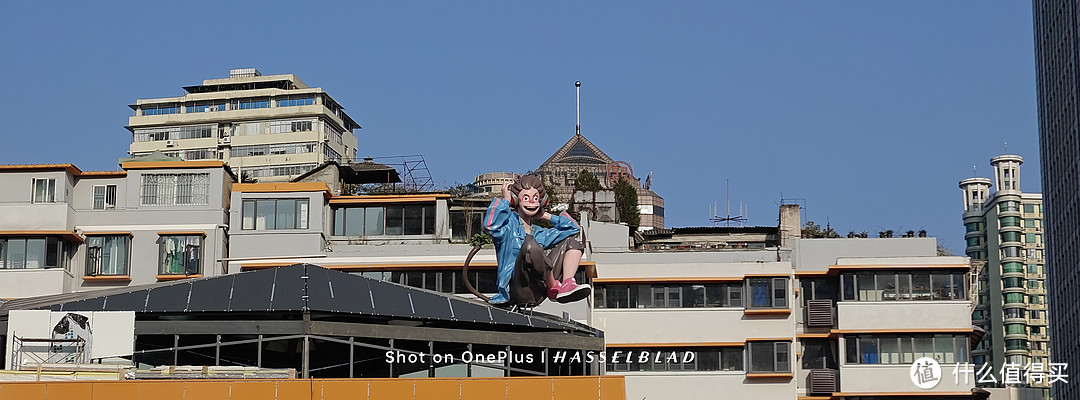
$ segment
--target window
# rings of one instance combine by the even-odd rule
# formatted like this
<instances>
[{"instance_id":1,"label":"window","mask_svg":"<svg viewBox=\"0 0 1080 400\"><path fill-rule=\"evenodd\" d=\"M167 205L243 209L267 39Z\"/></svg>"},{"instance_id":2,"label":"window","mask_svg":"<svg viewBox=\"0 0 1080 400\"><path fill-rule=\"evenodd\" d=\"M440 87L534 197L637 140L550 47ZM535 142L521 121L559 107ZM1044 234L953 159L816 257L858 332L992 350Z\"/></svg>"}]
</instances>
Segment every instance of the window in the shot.
<instances>
[{"instance_id":1,"label":"window","mask_svg":"<svg viewBox=\"0 0 1080 400\"><path fill-rule=\"evenodd\" d=\"M260 145L238 146L233 147L230 153L231 156L236 157L276 155L312 153L315 152L316 143L312 142L306 143L265 144Z\"/></svg>"},{"instance_id":2,"label":"window","mask_svg":"<svg viewBox=\"0 0 1080 400\"><path fill-rule=\"evenodd\" d=\"M86 276L111 275L128 275L128 260L129 236L91 236L86 239L87 250L86 271Z\"/></svg>"},{"instance_id":3,"label":"window","mask_svg":"<svg viewBox=\"0 0 1080 400\"><path fill-rule=\"evenodd\" d=\"M55 203L56 178L34 178L32 184L33 188L32 197L32 203Z\"/></svg>"},{"instance_id":4,"label":"window","mask_svg":"<svg viewBox=\"0 0 1080 400\"><path fill-rule=\"evenodd\" d=\"M244 200L242 212L242 230L251 230L308 229L309 199L259 199L257 200Z\"/></svg>"},{"instance_id":5,"label":"window","mask_svg":"<svg viewBox=\"0 0 1080 400\"><path fill-rule=\"evenodd\" d=\"M152 128L135 129L133 133L133 141L138 142L143 142L169 140L176 140L200 138L211 138L215 129L215 125L191 125L189 126L180 126Z\"/></svg>"},{"instance_id":6,"label":"window","mask_svg":"<svg viewBox=\"0 0 1080 400\"><path fill-rule=\"evenodd\" d=\"M142 107L142 116L159 115L176 114L180 113L180 108L179 104L167 104L163 105L158 105L152 106L150 105Z\"/></svg>"},{"instance_id":7,"label":"window","mask_svg":"<svg viewBox=\"0 0 1080 400\"><path fill-rule=\"evenodd\" d=\"M1026 213L1034 213L1035 211L1035 204L1031 203L1027 203L1023 204L1023 212Z\"/></svg>"},{"instance_id":8,"label":"window","mask_svg":"<svg viewBox=\"0 0 1080 400\"><path fill-rule=\"evenodd\" d=\"M595 286L595 303L597 308L662 308L743 307L742 293L744 284L738 283L709 283L705 284L650 284L626 285L612 284Z\"/></svg>"},{"instance_id":9,"label":"window","mask_svg":"<svg viewBox=\"0 0 1080 400\"><path fill-rule=\"evenodd\" d=\"M93 188L93 209L97 210L108 209L114 209L116 206L116 195L117 185L95 185Z\"/></svg>"},{"instance_id":10,"label":"window","mask_svg":"<svg viewBox=\"0 0 1080 400\"><path fill-rule=\"evenodd\" d=\"M277 100L277 106L280 107L296 106L309 105L313 105L315 102L314 96L288 96L281 99Z\"/></svg>"},{"instance_id":11,"label":"window","mask_svg":"<svg viewBox=\"0 0 1080 400\"><path fill-rule=\"evenodd\" d=\"M142 174L141 196L141 205L148 206L194 205L207 205L209 201L209 192L210 180L209 173L198 173L194 174Z\"/></svg>"},{"instance_id":12,"label":"window","mask_svg":"<svg viewBox=\"0 0 1080 400\"><path fill-rule=\"evenodd\" d=\"M790 372L789 352L790 342L755 341L747 343L749 357L750 373L757 373Z\"/></svg>"},{"instance_id":13,"label":"window","mask_svg":"<svg viewBox=\"0 0 1080 400\"><path fill-rule=\"evenodd\" d=\"M0 269L28 269L43 268L66 267L67 256L66 247L63 241L57 237L13 237L9 238L0 238Z\"/></svg>"},{"instance_id":14,"label":"window","mask_svg":"<svg viewBox=\"0 0 1080 400\"><path fill-rule=\"evenodd\" d=\"M425 235L435 234L435 205L397 205L395 206L351 207L337 208L333 210L334 218L333 236L338 236Z\"/></svg>"},{"instance_id":15,"label":"window","mask_svg":"<svg viewBox=\"0 0 1080 400\"><path fill-rule=\"evenodd\" d=\"M803 341L802 345L803 351L801 358L802 364L802 369L806 370L813 369L838 369L837 351L835 342L824 339L813 339Z\"/></svg>"},{"instance_id":16,"label":"window","mask_svg":"<svg viewBox=\"0 0 1080 400\"><path fill-rule=\"evenodd\" d=\"M845 335L845 356L847 364L910 364L916 359L924 357L930 357L941 363L962 363L968 361L967 337L963 335L937 334L927 334L923 335Z\"/></svg>"},{"instance_id":17,"label":"window","mask_svg":"<svg viewBox=\"0 0 1080 400\"><path fill-rule=\"evenodd\" d=\"M868 301L916 300L962 300L966 298L966 275L962 272L934 271L878 271L872 272L845 273L841 275L842 292L845 300Z\"/></svg>"},{"instance_id":18,"label":"window","mask_svg":"<svg viewBox=\"0 0 1080 400\"><path fill-rule=\"evenodd\" d=\"M270 108L270 102L269 98L248 98L246 99L240 99L232 101L232 109L242 110L251 109Z\"/></svg>"},{"instance_id":19,"label":"window","mask_svg":"<svg viewBox=\"0 0 1080 400\"><path fill-rule=\"evenodd\" d=\"M242 172L250 177L255 178L277 176L284 176L301 175L315 168L316 164L297 164L293 165L274 166L258 167L243 167ZM240 174L239 168L234 168L234 173Z\"/></svg>"},{"instance_id":20,"label":"window","mask_svg":"<svg viewBox=\"0 0 1080 400\"><path fill-rule=\"evenodd\" d=\"M746 280L746 290L750 296L750 302L747 308L787 308L787 278L750 278Z\"/></svg>"},{"instance_id":21,"label":"window","mask_svg":"<svg viewBox=\"0 0 1080 400\"><path fill-rule=\"evenodd\" d=\"M199 235L168 235L160 237L159 268L158 273L162 275L180 274L187 275L200 273L202 256L201 252L203 237Z\"/></svg>"}]
</instances>

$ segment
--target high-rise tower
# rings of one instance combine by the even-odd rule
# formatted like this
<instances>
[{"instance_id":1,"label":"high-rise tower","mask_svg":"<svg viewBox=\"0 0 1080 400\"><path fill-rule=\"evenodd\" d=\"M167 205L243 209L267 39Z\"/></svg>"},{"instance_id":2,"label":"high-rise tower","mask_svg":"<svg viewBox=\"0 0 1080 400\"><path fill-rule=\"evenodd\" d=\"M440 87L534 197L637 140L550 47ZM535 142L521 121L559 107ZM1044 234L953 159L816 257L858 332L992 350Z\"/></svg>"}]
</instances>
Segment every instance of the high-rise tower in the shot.
<instances>
[{"instance_id":1,"label":"high-rise tower","mask_svg":"<svg viewBox=\"0 0 1080 400\"><path fill-rule=\"evenodd\" d=\"M1080 361L1080 309L1074 303L1080 295L1080 251L1080 152L1080 75L1080 4L1077 0L1034 0L1033 5L1034 39L1035 45L1042 186L1046 204L1046 227L1049 294L1051 301L1050 315L1053 321L1051 331L1056 362L1077 365ZM1080 387L1074 384L1055 384L1055 399L1074 400L1080 399Z\"/></svg>"},{"instance_id":2,"label":"high-rise tower","mask_svg":"<svg viewBox=\"0 0 1080 400\"><path fill-rule=\"evenodd\" d=\"M243 178L253 178L263 182L283 181L302 174L327 161L354 161L358 141L353 131L361 127L343 111L343 107L321 88L311 88L293 74L263 76L254 68L231 70L229 78L204 80L201 85L183 87L187 93L180 97L141 99L131 106L135 113L129 120L128 128L132 135L129 153L133 156L147 155L156 150L186 160L215 159L224 161Z\"/></svg>"},{"instance_id":3,"label":"high-rise tower","mask_svg":"<svg viewBox=\"0 0 1080 400\"><path fill-rule=\"evenodd\" d=\"M1047 309L1041 195L1037 193L1023 193L1020 189L1020 169L1023 159L1017 155L1001 155L991 159L995 179L975 177L961 180L959 184L963 194L966 253L975 262L982 262L986 264L979 276L978 302L972 316L973 322L987 332L972 353L972 362L977 366L989 363L998 372L1006 363L1025 366L1035 362L1048 366L1050 354ZM1049 391L1049 385L1034 385ZM991 192L991 186L998 190Z\"/></svg>"}]
</instances>

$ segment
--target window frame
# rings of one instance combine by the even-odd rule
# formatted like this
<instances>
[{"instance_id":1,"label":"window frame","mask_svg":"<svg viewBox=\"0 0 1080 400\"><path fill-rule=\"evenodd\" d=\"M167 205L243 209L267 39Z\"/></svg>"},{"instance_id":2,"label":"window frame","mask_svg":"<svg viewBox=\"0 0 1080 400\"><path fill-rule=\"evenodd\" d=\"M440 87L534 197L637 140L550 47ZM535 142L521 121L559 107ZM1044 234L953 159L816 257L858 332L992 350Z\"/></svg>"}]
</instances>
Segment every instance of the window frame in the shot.
<instances>
[{"instance_id":1,"label":"window frame","mask_svg":"<svg viewBox=\"0 0 1080 400\"><path fill-rule=\"evenodd\" d=\"M104 185L93 185L91 196L92 209L97 210L101 210L116 209L117 184L106 184ZM98 189L102 187L101 200L101 207L98 206Z\"/></svg>"},{"instance_id":2,"label":"window frame","mask_svg":"<svg viewBox=\"0 0 1080 400\"><path fill-rule=\"evenodd\" d=\"M131 237L128 235L93 235L86 238L85 276L122 276L130 274L131 247ZM123 243L123 254L120 260L121 264L119 272L111 273L104 272L105 267L104 262L104 252L108 239L120 239ZM97 262L93 262L94 254L94 249L98 249L98 255ZM98 241L102 242L98 245L94 246L93 242Z\"/></svg>"},{"instance_id":3,"label":"window frame","mask_svg":"<svg viewBox=\"0 0 1080 400\"><path fill-rule=\"evenodd\" d=\"M748 277L744 280L744 309L786 309L790 308L788 294L790 291L788 287L789 277ZM755 303L754 287L764 283L766 292L767 305L759 305Z\"/></svg>"},{"instance_id":4,"label":"window frame","mask_svg":"<svg viewBox=\"0 0 1080 400\"><path fill-rule=\"evenodd\" d=\"M202 273L205 254L205 235L176 234L161 234L159 237L158 261L157 268L158 275L197 275ZM170 256L166 254L170 238L184 238L182 241L184 248L180 253L182 254L181 265L183 272L176 272L168 269L166 263ZM192 251L191 247L196 247L198 256L194 270L189 267L188 258ZM191 244L193 237L197 242L196 246Z\"/></svg>"},{"instance_id":5,"label":"window frame","mask_svg":"<svg viewBox=\"0 0 1080 400\"><path fill-rule=\"evenodd\" d=\"M274 230L306 230L310 228L311 212L310 199L306 197L300 198L251 198L243 199L241 203L241 230L269 231ZM265 224L270 221L264 221L264 227L259 229L260 204L273 201L273 209L269 215L272 215L274 227L266 227ZM281 221L286 220L280 218L279 209L282 202L293 202L291 227L287 224L282 227Z\"/></svg>"},{"instance_id":6,"label":"window frame","mask_svg":"<svg viewBox=\"0 0 1080 400\"><path fill-rule=\"evenodd\" d=\"M791 373L791 342L785 341L748 341L746 344L746 365L748 374L759 373ZM772 369L755 369L754 347L765 347L772 347L770 352L772 356L770 361L772 366Z\"/></svg>"},{"instance_id":7,"label":"window frame","mask_svg":"<svg viewBox=\"0 0 1080 400\"><path fill-rule=\"evenodd\" d=\"M36 204L47 204L56 203L56 178L32 178L31 203ZM44 190L45 192L41 194L46 198L44 199L38 199L38 182L46 182Z\"/></svg>"}]
</instances>

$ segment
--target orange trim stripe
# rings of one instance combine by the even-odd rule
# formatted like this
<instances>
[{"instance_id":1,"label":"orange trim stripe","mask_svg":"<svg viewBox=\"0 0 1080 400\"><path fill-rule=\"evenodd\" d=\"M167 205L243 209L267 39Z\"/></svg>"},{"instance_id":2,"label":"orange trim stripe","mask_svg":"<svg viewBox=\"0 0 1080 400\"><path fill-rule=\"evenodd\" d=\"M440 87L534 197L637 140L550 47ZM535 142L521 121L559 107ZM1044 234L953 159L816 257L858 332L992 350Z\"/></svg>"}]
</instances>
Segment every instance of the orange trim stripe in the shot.
<instances>
[{"instance_id":1,"label":"orange trim stripe","mask_svg":"<svg viewBox=\"0 0 1080 400\"><path fill-rule=\"evenodd\" d=\"M321 267L334 270L343 270L347 271L352 270L360 271L365 270L384 270L388 271L397 270L417 270L440 269L456 269L464 267L462 262L434 262L430 263L383 263L361 264L336 264L320 265ZM260 269L289 266L301 263L299 262L241 262L241 269ZM475 262L470 264L470 268L493 268L497 267L497 263L493 262ZM584 267L595 267L595 262L587 261L580 264Z\"/></svg>"},{"instance_id":2,"label":"orange trim stripe","mask_svg":"<svg viewBox=\"0 0 1080 400\"><path fill-rule=\"evenodd\" d=\"M858 393L852 393L842 392L834 393L833 396L840 397L859 397L863 396L870 397L892 397L896 396L909 397L930 397L953 396L961 396L968 399L972 398L972 392L943 392L925 391L923 392L880 392Z\"/></svg>"},{"instance_id":3,"label":"orange trim stripe","mask_svg":"<svg viewBox=\"0 0 1080 400\"><path fill-rule=\"evenodd\" d=\"M204 276L200 274L185 275L175 274L169 274L165 275L157 275L156 278L159 281L169 281L186 279L193 278L201 278Z\"/></svg>"},{"instance_id":4,"label":"orange trim stripe","mask_svg":"<svg viewBox=\"0 0 1080 400\"><path fill-rule=\"evenodd\" d=\"M869 329L865 330L859 329L834 329L829 332L833 334L872 334L883 333L887 334L894 333L967 333L969 334L975 331L971 328L943 328L941 329Z\"/></svg>"},{"instance_id":5,"label":"orange trim stripe","mask_svg":"<svg viewBox=\"0 0 1080 400\"><path fill-rule=\"evenodd\" d=\"M324 196L328 197L332 195L330 187L325 182L287 182L285 183L237 183L232 185L232 192L255 193L272 193L295 192L315 192L319 191L324 192Z\"/></svg>"},{"instance_id":6,"label":"orange trim stripe","mask_svg":"<svg viewBox=\"0 0 1080 400\"><path fill-rule=\"evenodd\" d=\"M748 373L744 376L748 379L786 379L793 378L793 373Z\"/></svg>"},{"instance_id":7,"label":"orange trim stripe","mask_svg":"<svg viewBox=\"0 0 1080 400\"><path fill-rule=\"evenodd\" d=\"M699 283L722 282L741 282L745 279L741 277L664 277L642 278L598 278L593 280L594 283L601 284L636 283L664 282L687 283ZM582 262L583 266L586 263Z\"/></svg>"},{"instance_id":8,"label":"orange trim stripe","mask_svg":"<svg viewBox=\"0 0 1080 400\"><path fill-rule=\"evenodd\" d=\"M12 165L0 165L0 171L15 171L19 172L24 171L28 172L37 171L54 171L65 170L73 175L78 175L83 172L73 164L67 163L62 163L60 164L34 164Z\"/></svg>"},{"instance_id":9,"label":"orange trim stripe","mask_svg":"<svg viewBox=\"0 0 1080 400\"><path fill-rule=\"evenodd\" d=\"M794 340L790 337L780 337L776 338L746 338L745 340L746 342L757 341L792 341Z\"/></svg>"},{"instance_id":10,"label":"orange trim stripe","mask_svg":"<svg viewBox=\"0 0 1080 400\"><path fill-rule=\"evenodd\" d=\"M832 333L803 333L795 335L799 339L826 339L834 337Z\"/></svg>"},{"instance_id":11,"label":"orange trim stripe","mask_svg":"<svg viewBox=\"0 0 1080 400\"><path fill-rule=\"evenodd\" d=\"M330 204L373 204L404 203L434 202L440 199L446 199L451 198L449 194L414 194L410 195L382 195L360 196L343 196L335 197L330 199Z\"/></svg>"},{"instance_id":12,"label":"orange trim stripe","mask_svg":"<svg viewBox=\"0 0 1080 400\"><path fill-rule=\"evenodd\" d=\"M659 347L742 347L746 344L743 342L688 342L686 343L609 343L605 346L608 348L636 348Z\"/></svg>"},{"instance_id":13,"label":"orange trim stripe","mask_svg":"<svg viewBox=\"0 0 1080 400\"><path fill-rule=\"evenodd\" d=\"M970 269L970 265L966 264L947 264L925 265L914 265L892 264L884 264L880 265L830 265L829 270L856 270L879 269L966 269L964 270Z\"/></svg>"},{"instance_id":14,"label":"orange trim stripe","mask_svg":"<svg viewBox=\"0 0 1080 400\"><path fill-rule=\"evenodd\" d=\"M57 231L49 230L35 231L29 230L27 231L0 231L0 236L62 236L66 239L73 242L78 242L80 243L84 241L83 237L77 234L73 231Z\"/></svg>"},{"instance_id":15,"label":"orange trim stripe","mask_svg":"<svg viewBox=\"0 0 1080 400\"><path fill-rule=\"evenodd\" d=\"M120 177L127 177L127 171L87 171L79 174L78 176L81 178L97 178Z\"/></svg>"},{"instance_id":16,"label":"orange trim stripe","mask_svg":"<svg viewBox=\"0 0 1080 400\"><path fill-rule=\"evenodd\" d=\"M133 236L130 231L104 231L100 232L84 232L84 236L122 236L124 235L129 236Z\"/></svg>"},{"instance_id":17,"label":"orange trim stripe","mask_svg":"<svg viewBox=\"0 0 1080 400\"><path fill-rule=\"evenodd\" d=\"M207 234L202 231L164 231L156 233L160 236L171 236L192 235L200 235L206 238Z\"/></svg>"},{"instance_id":18,"label":"orange trim stripe","mask_svg":"<svg viewBox=\"0 0 1080 400\"><path fill-rule=\"evenodd\" d=\"M122 281L131 281L130 275L101 275L99 276L83 276L82 279L86 281Z\"/></svg>"},{"instance_id":19,"label":"orange trim stripe","mask_svg":"<svg viewBox=\"0 0 1080 400\"><path fill-rule=\"evenodd\" d=\"M789 314L791 313L791 309L745 309L743 314L750 315L768 315Z\"/></svg>"},{"instance_id":20,"label":"orange trim stripe","mask_svg":"<svg viewBox=\"0 0 1080 400\"><path fill-rule=\"evenodd\" d=\"M213 160L198 160L196 161L130 161L121 163L121 168L125 170L138 169L155 169L178 168L205 168L222 167L225 165L223 161Z\"/></svg>"}]
</instances>

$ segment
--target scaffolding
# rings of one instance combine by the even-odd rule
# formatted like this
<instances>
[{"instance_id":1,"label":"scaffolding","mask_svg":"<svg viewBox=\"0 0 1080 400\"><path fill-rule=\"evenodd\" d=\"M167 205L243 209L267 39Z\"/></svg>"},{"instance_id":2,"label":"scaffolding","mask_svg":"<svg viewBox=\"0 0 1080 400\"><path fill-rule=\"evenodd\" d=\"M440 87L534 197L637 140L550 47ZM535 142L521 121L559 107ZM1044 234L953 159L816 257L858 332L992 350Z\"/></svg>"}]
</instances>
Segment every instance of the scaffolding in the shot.
<instances>
[{"instance_id":1,"label":"scaffolding","mask_svg":"<svg viewBox=\"0 0 1080 400\"><path fill-rule=\"evenodd\" d=\"M392 167L397 170L402 181L401 185L397 186L395 191L410 192L427 192L433 190L435 185L423 155L400 155L398 156L391 156L369 157L373 161L388 166Z\"/></svg>"},{"instance_id":2,"label":"scaffolding","mask_svg":"<svg viewBox=\"0 0 1080 400\"><path fill-rule=\"evenodd\" d=\"M12 361L14 369L19 369L23 366L38 366L44 364L85 364L90 362L90 357L85 339L79 338L67 338L63 339L47 338L29 338L13 336L12 347Z\"/></svg>"}]
</instances>

